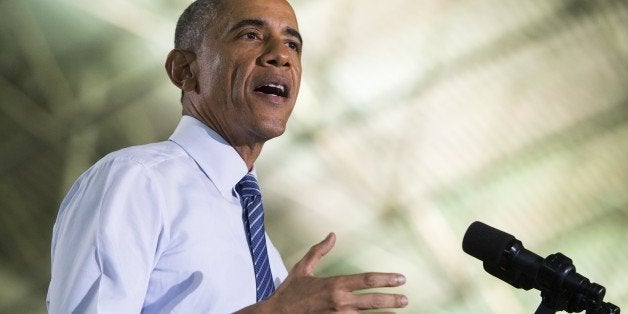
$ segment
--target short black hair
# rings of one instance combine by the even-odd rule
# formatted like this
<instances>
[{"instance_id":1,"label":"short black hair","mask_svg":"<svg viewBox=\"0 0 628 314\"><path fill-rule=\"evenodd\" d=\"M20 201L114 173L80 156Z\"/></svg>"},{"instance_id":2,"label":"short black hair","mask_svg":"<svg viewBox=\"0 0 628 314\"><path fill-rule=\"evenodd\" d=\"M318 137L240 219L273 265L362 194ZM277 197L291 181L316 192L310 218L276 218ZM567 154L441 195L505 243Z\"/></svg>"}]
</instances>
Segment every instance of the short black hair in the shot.
<instances>
[{"instance_id":1,"label":"short black hair","mask_svg":"<svg viewBox=\"0 0 628 314\"><path fill-rule=\"evenodd\" d=\"M219 13L223 8L223 0L196 0L186 8L179 18L175 30L174 47L180 49L196 52L202 42L204 36L210 24L215 20Z\"/></svg>"}]
</instances>

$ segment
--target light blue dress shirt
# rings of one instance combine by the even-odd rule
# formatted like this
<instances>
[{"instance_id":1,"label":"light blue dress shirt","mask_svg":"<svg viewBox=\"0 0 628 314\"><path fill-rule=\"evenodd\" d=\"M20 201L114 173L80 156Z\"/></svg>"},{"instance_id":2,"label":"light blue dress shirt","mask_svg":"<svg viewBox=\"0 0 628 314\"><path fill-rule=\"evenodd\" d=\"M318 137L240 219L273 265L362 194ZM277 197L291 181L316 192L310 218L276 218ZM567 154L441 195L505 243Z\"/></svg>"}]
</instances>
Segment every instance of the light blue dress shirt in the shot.
<instances>
[{"instance_id":1,"label":"light blue dress shirt","mask_svg":"<svg viewBox=\"0 0 628 314\"><path fill-rule=\"evenodd\" d=\"M79 177L62 203L53 231L51 280L47 297L47 306L50 313L229 313L254 303L256 299L256 286L252 261L243 226L241 204L233 189L236 184L248 171L243 160L225 140L198 120L184 115L169 141L127 148L107 155ZM269 259L276 287L288 275L279 254L267 236Z\"/></svg>"}]
</instances>

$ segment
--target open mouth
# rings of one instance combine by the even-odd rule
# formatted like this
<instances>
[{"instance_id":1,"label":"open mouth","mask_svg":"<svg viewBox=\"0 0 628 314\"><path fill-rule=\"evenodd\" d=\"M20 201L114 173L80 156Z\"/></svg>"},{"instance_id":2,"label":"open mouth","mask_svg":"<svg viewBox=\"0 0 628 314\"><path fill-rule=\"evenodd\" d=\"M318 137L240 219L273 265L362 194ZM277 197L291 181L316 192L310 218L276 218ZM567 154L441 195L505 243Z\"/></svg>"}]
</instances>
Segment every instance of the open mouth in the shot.
<instances>
[{"instance_id":1,"label":"open mouth","mask_svg":"<svg viewBox=\"0 0 628 314\"><path fill-rule=\"evenodd\" d=\"M262 85L255 88L254 91L270 95L278 96L280 97L287 98L289 90L288 89L286 85L275 83L269 83Z\"/></svg>"}]
</instances>

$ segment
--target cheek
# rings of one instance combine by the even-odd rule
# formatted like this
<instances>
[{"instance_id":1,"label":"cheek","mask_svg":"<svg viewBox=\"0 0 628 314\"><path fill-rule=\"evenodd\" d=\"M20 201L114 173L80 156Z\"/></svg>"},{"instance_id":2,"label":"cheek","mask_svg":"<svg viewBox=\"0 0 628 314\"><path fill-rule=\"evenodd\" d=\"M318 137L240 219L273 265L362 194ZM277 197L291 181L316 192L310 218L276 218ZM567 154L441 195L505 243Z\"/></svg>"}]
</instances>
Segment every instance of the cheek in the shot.
<instances>
[{"instance_id":1,"label":"cheek","mask_svg":"<svg viewBox=\"0 0 628 314\"><path fill-rule=\"evenodd\" d=\"M247 78L246 71L244 71L241 68L235 67L232 72L231 77L231 89L234 95L232 96L236 99L245 95Z\"/></svg>"},{"instance_id":2,"label":"cheek","mask_svg":"<svg viewBox=\"0 0 628 314\"><path fill-rule=\"evenodd\" d=\"M201 90L205 90L205 94L211 97L215 97L220 92L221 88L217 88L224 82L224 68L220 65L222 65L222 61L218 58L213 58L208 60L200 69L201 87L200 85Z\"/></svg>"},{"instance_id":3,"label":"cheek","mask_svg":"<svg viewBox=\"0 0 628 314\"><path fill-rule=\"evenodd\" d=\"M295 71L294 78L293 77L295 87L296 89L297 94L298 94L300 87L301 77L301 73L300 69L297 71Z\"/></svg>"},{"instance_id":4,"label":"cheek","mask_svg":"<svg viewBox=\"0 0 628 314\"><path fill-rule=\"evenodd\" d=\"M300 58L298 59L296 59L294 68L293 73L294 71L295 80L298 82L300 82L301 77L302 73L302 70Z\"/></svg>"},{"instance_id":5,"label":"cheek","mask_svg":"<svg viewBox=\"0 0 628 314\"><path fill-rule=\"evenodd\" d=\"M225 60L226 67L227 75L229 81L226 85L230 90L233 99L238 99L246 95L247 86L247 82L249 81L251 70L251 66L244 62L236 60Z\"/></svg>"}]
</instances>

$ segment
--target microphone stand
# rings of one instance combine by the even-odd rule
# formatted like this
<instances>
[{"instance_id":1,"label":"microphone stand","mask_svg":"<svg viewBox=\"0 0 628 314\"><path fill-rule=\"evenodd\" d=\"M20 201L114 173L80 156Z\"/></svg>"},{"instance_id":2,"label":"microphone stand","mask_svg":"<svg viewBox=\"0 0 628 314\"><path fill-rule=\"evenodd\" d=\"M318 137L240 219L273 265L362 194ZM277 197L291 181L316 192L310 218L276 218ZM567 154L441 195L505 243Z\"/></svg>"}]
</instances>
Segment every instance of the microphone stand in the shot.
<instances>
[{"instance_id":1,"label":"microphone stand","mask_svg":"<svg viewBox=\"0 0 628 314\"><path fill-rule=\"evenodd\" d=\"M592 283L586 278L577 273L571 259L560 253L556 253L548 256L542 264L539 270L537 279L541 286L541 293L542 301L534 314L554 314L558 311L566 311L570 313L579 312L586 310L586 314L619 314L621 309L613 304L602 301L605 294L605 288L598 284Z\"/></svg>"},{"instance_id":2,"label":"microphone stand","mask_svg":"<svg viewBox=\"0 0 628 314\"><path fill-rule=\"evenodd\" d=\"M566 311L570 313L581 312L586 310L586 314L620 314L620 309L616 305L604 302L605 288L599 284L590 282L587 278L577 273L571 259L560 253L551 254L545 259L523 247L522 243L512 235L478 221L469 226L463 239L462 247L465 252L481 260L485 271L517 288L528 290L533 288L541 291L542 301L534 314L554 314L558 311Z\"/></svg>"}]
</instances>

